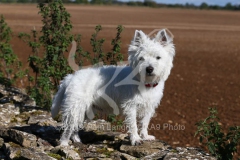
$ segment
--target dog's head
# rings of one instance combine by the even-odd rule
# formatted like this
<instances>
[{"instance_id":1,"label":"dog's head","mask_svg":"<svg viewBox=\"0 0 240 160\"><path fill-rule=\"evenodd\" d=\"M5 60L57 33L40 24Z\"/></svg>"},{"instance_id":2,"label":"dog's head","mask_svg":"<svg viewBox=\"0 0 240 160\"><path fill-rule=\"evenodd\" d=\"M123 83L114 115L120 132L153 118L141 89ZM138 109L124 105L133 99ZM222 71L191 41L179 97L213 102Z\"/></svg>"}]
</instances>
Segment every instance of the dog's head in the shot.
<instances>
[{"instance_id":1,"label":"dog's head","mask_svg":"<svg viewBox=\"0 0 240 160\"><path fill-rule=\"evenodd\" d=\"M169 35L165 29L161 30L160 30L154 38L151 38L141 31L136 30L135 33L134 37L129 47L128 51L129 57L128 56L129 63L132 68L137 70L140 81L146 84L156 84L160 81L163 80L165 81L168 77L173 64L172 65L174 54L175 56L175 50L173 42L173 38Z\"/></svg>"}]
</instances>

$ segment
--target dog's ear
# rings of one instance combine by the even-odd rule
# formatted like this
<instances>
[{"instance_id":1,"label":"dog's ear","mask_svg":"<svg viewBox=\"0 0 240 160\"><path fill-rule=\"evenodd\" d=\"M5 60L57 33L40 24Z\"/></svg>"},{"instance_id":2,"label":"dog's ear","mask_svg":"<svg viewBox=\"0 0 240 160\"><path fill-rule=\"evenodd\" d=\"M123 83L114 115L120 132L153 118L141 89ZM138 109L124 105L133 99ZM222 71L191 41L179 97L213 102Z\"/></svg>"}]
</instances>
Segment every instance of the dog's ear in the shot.
<instances>
[{"instance_id":1,"label":"dog's ear","mask_svg":"<svg viewBox=\"0 0 240 160\"><path fill-rule=\"evenodd\" d=\"M136 57L135 55L139 49L139 48L141 45L142 44L143 44L147 37L142 31L136 30L132 41L131 42L130 46L129 44L128 52L128 56L129 54L128 60L130 64L130 66L134 66L136 61L135 59Z\"/></svg>"},{"instance_id":2,"label":"dog's ear","mask_svg":"<svg viewBox=\"0 0 240 160\"><path fill-rule=\"evenodd\" d=\"M163 29L159 31L156 36L154 40L157 42L159 42L165 49L171 56L172 54L172 58L175 54L175 48L173 43L173 39L174 37L172 33L167 29Z\"/></svg>"},{"instance_id":3,"label":"dog's ear","mask_svg":"<svg viewBox=\"0 0 240 160\"><path fill-rule=\"evenodd\" d=\"M135 34L133 40L133 41L135 44L135 45L139 44L138 45L144 42L144 40L146 37L146 36L141 30L139 31L140 30L135 30Z\"/></svg>"},{"instance_id":4,"label":"dog's ear","mask_svg":"<svg viewBox=\"0 0 240 160\"><path fill-rule=\"evenodd\" d=\"M173 36L170 31L166 29L161 29L163 30L160 30L157 34L155 38L156 39L154 40L159 42L164 46L170 43L172 43L173 39ZM167 32L167 31L170 33L169 35Z\"/></svg>"}]
</instances>

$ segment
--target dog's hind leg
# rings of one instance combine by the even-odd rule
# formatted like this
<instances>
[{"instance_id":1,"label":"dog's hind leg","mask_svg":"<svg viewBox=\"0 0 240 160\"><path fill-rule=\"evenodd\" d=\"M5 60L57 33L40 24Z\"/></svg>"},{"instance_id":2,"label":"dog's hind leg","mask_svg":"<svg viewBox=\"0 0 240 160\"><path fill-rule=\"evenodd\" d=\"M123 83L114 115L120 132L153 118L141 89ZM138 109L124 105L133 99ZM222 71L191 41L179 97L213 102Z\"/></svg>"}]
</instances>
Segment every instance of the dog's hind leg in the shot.
<instances>
[{"instance_id":1,"label":"dog's hind leg","mask_svg":"<svg viewBox=\"0 0 240 160\"><path fill-rule=\"evenodd\" d=\"M81 142L81 140L78 134L78 131L73 131L69 129L65 129L67 130L63 130L65 131L63 132L60 140L61 144L59 145L66 146L67 146L70 138L72 138L70 139L74 142Z\"/></svg>"},{"instance_id":2,"label":"dog's hind leg","mask_svg":"<svg viewBox=\"0 0 240 160\"><path fill-rule=\"evenodd\" d=\"M74 131L72 134L71 139L73 142L81 142L81 140L79 136L78 131Z\"/></svg>"},{"instance_id":3,"label":"dog's hind leg","mask_svg":"<svg viewBox=\"0 0 240 160\"><path fill-rule=\"evenodd\" d=\"M73 132L71 129L65 129L63 133L62 134L62 135L60 139L60 145L63 146L68 146L68 143L71 136Z\"/></svg>"},{"instance_id":4,"label":"dog's hind leg","mask_svg":"<svg viewBox=\"0 0 240 160\"><path fill-rule=\"evenodd\" d=\"M61 108L63 97L64 99L64 94L66 90L66 88L70 82L70 81L72 77L72 75L69 75L65 77L63 81L61 81L61 83L58 89L58 91L54 97L53 100L51 110L51 114L53 118L55 118L59 112Z\"/></svg>"},{"instance_id":5,"label":"dog's hind leg","mask_svg":"<svg viewBox=\"0 0 240 160\"><path fill-rule=\"evenodd\" d=\"M70 138L75 142L81 142L81 141L78 135L78 130L82 128L83 128L83 124L85 116L87 105L84 100L80 99L74 98L74 95L70 96L69 97L69 98L65 100L64 104L62 117L63 127L64 131L60 140L61 141L61 145L68 145L68 142Z\"/></svg>"}]
</instances>

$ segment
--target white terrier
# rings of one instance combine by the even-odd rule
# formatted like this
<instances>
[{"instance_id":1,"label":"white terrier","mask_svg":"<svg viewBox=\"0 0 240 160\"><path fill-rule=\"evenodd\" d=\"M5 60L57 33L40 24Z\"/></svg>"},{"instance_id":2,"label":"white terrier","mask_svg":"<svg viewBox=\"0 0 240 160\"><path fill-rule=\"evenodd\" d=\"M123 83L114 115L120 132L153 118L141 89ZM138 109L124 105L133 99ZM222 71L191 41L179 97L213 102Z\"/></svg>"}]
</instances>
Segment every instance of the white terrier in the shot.
<instances>
[{"instance_id":1,"label":"white terrier","mask_svg":"<svg viewBox=\"0 0 240 160\"><path fill-rule=\"evenodd\" d=\"M129 58L128 58L130 66L107 66L96 68L90 68L77 71L73 74L66 76L62 82L57 93L54 98L51 110L52 117L55 117L61 109L63 126L64 131L60 140L61 145L67 145L70 138L76 142L81 142L77 131L83 127L83 123L86 118L90 119L94 118L94 113L99 110L106 113L122 114L126 116L125 123L128 128L132 145L138 145L142 143L142 140L155 140L154 136L148 134L148 127L150 120L155 112L155 110L159 105L163 94L164 84L170 73L175 52L174 45L171 38L164 28L163 30L159 31L154 38L150 38L141 31L136 30L135 35L128 50ZM137 128L137 118L141 127Z\"/></svg>"}]
</instances>

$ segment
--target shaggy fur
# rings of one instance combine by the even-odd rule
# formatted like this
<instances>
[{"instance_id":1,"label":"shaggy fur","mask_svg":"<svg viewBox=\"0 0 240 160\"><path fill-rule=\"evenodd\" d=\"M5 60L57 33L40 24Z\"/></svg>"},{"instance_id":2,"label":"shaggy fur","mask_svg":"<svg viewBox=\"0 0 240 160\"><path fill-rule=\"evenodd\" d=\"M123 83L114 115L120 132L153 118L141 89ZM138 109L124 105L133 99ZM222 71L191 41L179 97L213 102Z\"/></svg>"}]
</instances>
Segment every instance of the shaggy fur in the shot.
<instances>
[{"instance_id":1,"label":"shaggy fur","mask_svg":"<svg viewBox=\"0 0 240 160\"><path fill-rule=\"evenodd\" d=\"M90 119L94 118L94 114L99 108L105 113L123 114L125 117L125 123L129 129L131 144L136 145L141 144L142 140L155 140L154 136L148 134L147 128L151 118L155 112L155 110L158 106L163 95L164 84L170 73L175 52L174 46L172 42L172 38L167 33L164 29L159 31L154 38L150 38L141 31L136 30L134 37L129 47L129 58L128 58L130 66L107 66L96 68L83 69L65 77L61 84L57 93L54 98L51 110L52 117L56 116L61 109L62 113L62 119L64 131L60 140L61 145L67 145L70 138L74 141L80 142L81 141L78 135L78 130L83 128L83 123L85 119ZM140 128L137 127L137 119L139 120Z\"/></svg>"}]
</instances>

